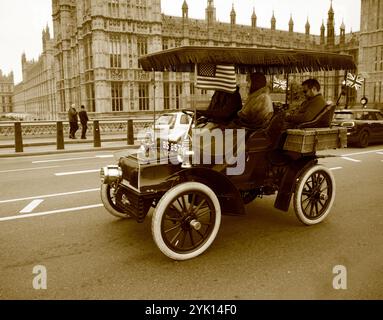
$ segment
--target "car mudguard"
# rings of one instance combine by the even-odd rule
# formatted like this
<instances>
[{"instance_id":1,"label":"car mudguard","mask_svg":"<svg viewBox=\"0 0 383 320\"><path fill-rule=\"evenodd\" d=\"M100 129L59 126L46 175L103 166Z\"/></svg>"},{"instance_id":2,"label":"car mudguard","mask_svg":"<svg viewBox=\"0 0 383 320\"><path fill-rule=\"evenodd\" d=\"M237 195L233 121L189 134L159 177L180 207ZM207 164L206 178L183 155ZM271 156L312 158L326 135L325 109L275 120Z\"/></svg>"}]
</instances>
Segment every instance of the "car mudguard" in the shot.
<instances>
[{"instance_id":1,"label":"car mudguard","mask_svg":"<svg viewBox=\"0 0 383 320\"><path fill-rule=\"evenodd\" d=\"M296 183L296 182L299 177L301 172L307 168L316 165L318 161L316 156L306 156L298 159L293 162L288 168L285 174L282 179L275 202L274 203L274 207L280 210L284 211L288 211Z\"/></svg>"}]
</instances>

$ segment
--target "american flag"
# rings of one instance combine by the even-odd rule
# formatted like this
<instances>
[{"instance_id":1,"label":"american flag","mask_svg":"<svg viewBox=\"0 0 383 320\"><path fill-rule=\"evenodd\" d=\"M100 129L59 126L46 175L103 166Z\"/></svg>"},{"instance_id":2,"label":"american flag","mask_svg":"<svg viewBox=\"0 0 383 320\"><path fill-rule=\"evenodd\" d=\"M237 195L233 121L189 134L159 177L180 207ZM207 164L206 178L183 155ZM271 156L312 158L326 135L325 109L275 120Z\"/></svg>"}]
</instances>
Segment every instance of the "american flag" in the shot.
<instances>
[{"instance_id":1,"label":"american flag","mask_svg":"<svg viewBox=\"0 0 383 320\"><path fill-rule=\"evenodd\" d=\"M364 81L364 79L356 75L353 75L350 73L347 74L346 82L346 86L353 88L357 89L356 90L360 89Z\"/></svg>"},{"instance_id":2,"label":"american flag","mask_svg":"<svg viewBox=\"0 0 383 320\"><path fill-rule=\"evenodd\" d=\"M287 86L287 81L285 80L283 80L276 78L273 81L273 86L278 89L286 90Z\"/></svg>"},{"instance_id":3,"label":"american flag","mask_svg":"<svg viewBox=\"0 0 383 320\"><path fill-rule=\"evenodd\" d=\"M197 76L196 87L200 89L211 90L219 90L233 93L236 89L236 77L235 70L234 66L222 65L203 64L199 64L197 68Z\"/></svg>"}]
</instances>

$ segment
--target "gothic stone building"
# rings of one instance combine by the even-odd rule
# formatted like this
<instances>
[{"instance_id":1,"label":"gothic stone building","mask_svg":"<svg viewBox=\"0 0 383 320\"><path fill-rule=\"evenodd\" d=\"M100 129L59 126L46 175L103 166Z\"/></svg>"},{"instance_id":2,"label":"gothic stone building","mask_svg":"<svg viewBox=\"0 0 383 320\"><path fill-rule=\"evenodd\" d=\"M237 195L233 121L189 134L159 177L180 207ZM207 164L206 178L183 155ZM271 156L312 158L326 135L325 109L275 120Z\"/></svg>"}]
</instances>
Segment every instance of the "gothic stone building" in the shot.
<instances>
[{"instance_id":1,"label":"gothic stone building","mask_svg":"<svg viewBox=\"0 0 383 320\"><path fill-rule=\"evenodd\" d=\"M383 108L383 0L362 0L361 3L361 23L359 57L359 71L366 75L366 87L358 94L361 95L364 93L372 104Z\"/></svg>"},{"instance_id":2,"label":"gothic stone building","mask_svg":"<svg viewBox=\"0 0 383 320\"><path fill-rule=\"evenodd\" d=\"M188 4L185 0L180 10L181 16L177 17L161 14L161 0L156 0L52 0L52 11L54 30L54 50L46 51L46 55L53 59L54 74L46 74L47 78L54 81L56 96L51 99L52 106L46 106L55 116L58 112L63 118L71 104L84 105L92 116L114 114L141 114L154 109L158 110L177 109L189 106L191 96L204 97L208 99L210 93L198 90L194 86L194 74L159 73L143 72L138 63L138 58L145 54L182 45L266 47L306 49L347 53L353 55L358 65L358 59L366 59L365 55L361 56L359 50L359 33L346 34L344 23L340 27L340 34L336 36L333 7L331 3L327 19L327 29L323 22L319 36L311 34L309 20L305 26L305 33L295 33L293 17L291 17L286 31L278 30L275 14L271 15L270 28L257 27L257 16L254 10L249 18L249 25L240 25L236 23L236 14L234 5L230 13L230 23L219 22L216 18L216 11L213 0L208 0L205 12L205 19L190 19L188 13ZM315 73L323 85L323 92L327 99L336 100L344 77L343 73L327 72ZM367 9L376 13L376 9L372 7L378 1L372 0L362 0L362 18ZM351 104L356 101L356 92L349 90ZM375 36L375 32L366 30L366 36ZM290 80L299 82L308 74ZM30 92L30 97L44 93ZM370 66L368 61L360 66ZM382 40L376 39L377 43L383 44ZM363 42L369 46L369 39ZM24 85L31 80L23 80Z\"/></svg>"},{"instance_id":3,"label":"gothic stone building","mask_svg":"<svg viewBox=\"0 0 383 320\"><path fill-rule=\"evenodd\" d=\"M0 114L3 113L3 114L12 112L12 99L14 88L14 80L13 73L11 73L7 75L3 74L1 70L0 71Z\"/></svg>"},{"instance_id":4,"label":"gothic stone building","mask_svg":"<svg viewBox=\"0 0 383 320\"><path fill-rule=\"evenodd\" d=\"M54 58L54 42L50 35L50 32L48 26L42 32L43 51L37 61L28 61L24 52L21 59L23 81L15 86L13 111L16 113L24 113L30 116L26 119L49 120L55 119L57 114L56 91L55 69Z\"/></svg>"}]
</instances>

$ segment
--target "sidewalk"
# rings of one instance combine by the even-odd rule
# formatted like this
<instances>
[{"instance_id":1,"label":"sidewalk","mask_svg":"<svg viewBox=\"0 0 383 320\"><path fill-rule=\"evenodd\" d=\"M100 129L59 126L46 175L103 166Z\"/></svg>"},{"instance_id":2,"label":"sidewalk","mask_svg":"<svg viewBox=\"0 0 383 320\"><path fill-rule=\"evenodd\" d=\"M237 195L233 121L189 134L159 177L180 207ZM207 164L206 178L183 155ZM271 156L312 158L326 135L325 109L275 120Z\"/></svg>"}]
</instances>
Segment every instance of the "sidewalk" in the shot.
<instances>
[{"instance_id":1,"label":"sidewalk","mask_svg":"<svg viewBox=\"0 0 383 320\"><path fill-rule=\"evenodd\" d=\"M133 149L138 147L139 143L137 140L134 145L128 145L126 135L105 135L101 137L101 147L94 147L93 137L89 137L86 140L78 139L73 140L68 138L64 138L64 150L57 150L56 139L55 137L41 138L25 138L23 141L23 152L15 152L14 140L6 139L8 140L0 139L0 158L41 155L54 154L77 152L85 152L103 150L110 150Z\"/></svg>"}]
</instances>

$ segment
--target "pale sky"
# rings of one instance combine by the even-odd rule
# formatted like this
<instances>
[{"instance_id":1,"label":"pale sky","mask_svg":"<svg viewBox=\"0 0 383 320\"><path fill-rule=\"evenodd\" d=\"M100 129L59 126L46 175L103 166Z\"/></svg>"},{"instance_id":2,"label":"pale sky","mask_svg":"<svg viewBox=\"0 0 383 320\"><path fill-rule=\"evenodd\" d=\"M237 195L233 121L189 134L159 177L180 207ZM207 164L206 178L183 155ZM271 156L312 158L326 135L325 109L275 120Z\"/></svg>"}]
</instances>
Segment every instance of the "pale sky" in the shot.
<instances>
[{"instance_id":1,"label":"pale sky","mask_svg":"<svg viewBox=\"0 0 383 320\"><path fill-rule=\"evenodd\" d=\"M24 51L28 60L37 59L42 51L42 30L48 25L53 37L53 31L51 13L51 0L0 0L0 70L7 75L13 70L16 84L22 80L21 71L21 56ZM222 22L229 22L231 9L233 4L236 12L237 24L250 25L252 12L254 6L257 17L257 23L258 27L270 28L270 21L273 9L277 22L277 29L288 30L288 23L291 13L294 21L294 31L303 32L306 21L308 16L311 27L311 34L319 34L323 18L326 25L328 11L330 6L330 0L215 0L217 19ZM360 0L333 0L333 6L335 14L335 22L336 34L339 34L339 28L343 20L346 26L346 33L360 30ZM204 19L207 0L187 0L190 18ZM169 15L180 16L183 0L162 0L162 12Z\"/></svg>"}]
</instances>

